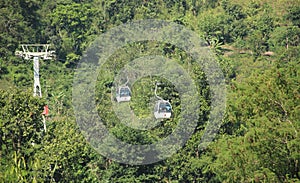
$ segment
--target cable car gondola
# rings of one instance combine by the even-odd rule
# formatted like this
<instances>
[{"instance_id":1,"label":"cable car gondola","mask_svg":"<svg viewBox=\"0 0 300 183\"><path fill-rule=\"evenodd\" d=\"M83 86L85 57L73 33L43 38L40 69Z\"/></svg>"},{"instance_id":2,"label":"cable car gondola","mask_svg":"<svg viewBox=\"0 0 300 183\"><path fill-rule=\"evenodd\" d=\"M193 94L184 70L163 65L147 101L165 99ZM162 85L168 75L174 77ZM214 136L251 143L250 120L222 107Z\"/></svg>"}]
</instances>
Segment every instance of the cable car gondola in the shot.
<instances>
[{"instance_id":1,"label":"cable car gondola","mask_svg":"<svg viewBox=\"0 0 300 183\"><path fill-rule=\"evenodd\" d=\"M162 99L161 97L157 96L156 92L157 88L157 84L156 83L155 94L155 95L159 100L156 102L154 110L154 115L156 119L167 119L171 118L172 111L172 107L170 103L170 102L167 101Z\"/></svg>"},{"instance_id":2,"label":"cable car gondola","mask_svg":"<svg viewBox=\"0 0 300 183\"><path fill-rule=\"evenodd\" d=\"M154 111L154 115L156 119L169 119L171 116L172 112L172 108L170 102L169 102L165 100L159 100L158 102L157 100Z\"/></svg>"},{"instance_id":3,"label":"cable car gondola","mask_svg":"<svg viewBox=\"0 0 300 183\"><path fill-rule=\"evenodd\" d=\"M120 88L119 86L116 97L117 102L126 102L130 101L131 97L131 91L129 87L127 86L121 86Z\"/></svg>"},{"instance_id":4,"label":"cable car gondola","mask_svg":"<svg viewBox=\"0 0 300 183\"><path fill-rule=\"evenodd\" d=\"M127 85L128 79L124 86L122 86L118 87L116 95L116 98L117 102L127 102L131 100L131 91L129 87Z\"/></svg>"}]
</instances>

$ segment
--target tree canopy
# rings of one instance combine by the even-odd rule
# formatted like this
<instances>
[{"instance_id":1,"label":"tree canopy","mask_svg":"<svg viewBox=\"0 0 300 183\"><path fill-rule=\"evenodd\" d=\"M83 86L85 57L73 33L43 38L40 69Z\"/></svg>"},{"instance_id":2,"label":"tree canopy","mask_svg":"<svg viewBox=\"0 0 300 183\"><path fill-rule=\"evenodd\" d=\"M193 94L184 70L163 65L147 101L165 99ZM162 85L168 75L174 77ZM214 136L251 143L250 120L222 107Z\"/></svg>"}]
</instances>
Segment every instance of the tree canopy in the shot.
<instances>
[{"instance_id":1,"label":"tree canopy","mask_svg":"<svg viewBox=\"0 0 300 183\"><path fill-rule=\"evenodd\" d=\"M300 124L300 46L300 1L279 0L275 2L270 0L175 0L142 1L100 0L46 0L40 1L32 0L0 1L0 182L296 182L300 181L300 140L299 136ZM212 96L207 74L195 61L193 57L175 45L156 41L137 42L125 45L110 56L97 75L94 100L97 112L110 133L122 141L137 145L154 143L162 140L172 133L177 126L182 116L182 97L177 87L166 78L152 75L139 79L130 85L132 98L128 105L136 116L145 119L153 114L154 91L156 83L161 83L157 94L172 104L172 117L161 121L155 128L148 130L138 130L123 124L114 110L115 106L116 81L123 85L127 79L114 80L128 62L149 55L159 55L172 60L186 71L196 84L196 89L199 94L198 100L190 100L190 104L199 103L197 125L192 135L180 150L164 160L148 165L134 165L119 163L99 154L76 122L72 100L73 79L77 69L77 65L96 38L121 24L144 19L158 19L170 21L186 27L194 32L204 40L204 47L210 49L215 59L223 72L226 85L226 108L218 134L206 149L199 148L199 143L210 121ZM49 60L40 60L40 79L43 98L32 97L33 75L32 61L14 55L22 43L49 43L56 54L56 58ZM43 127L43 108L47 103L50 114L46 118L47 132ZM83 95L90 96L88 89ZM87 83L83 75L82 84ZM120 110L126 105L120 104ZM99 130L96 124L93 130Z\"/></svg>"}]
</instances>

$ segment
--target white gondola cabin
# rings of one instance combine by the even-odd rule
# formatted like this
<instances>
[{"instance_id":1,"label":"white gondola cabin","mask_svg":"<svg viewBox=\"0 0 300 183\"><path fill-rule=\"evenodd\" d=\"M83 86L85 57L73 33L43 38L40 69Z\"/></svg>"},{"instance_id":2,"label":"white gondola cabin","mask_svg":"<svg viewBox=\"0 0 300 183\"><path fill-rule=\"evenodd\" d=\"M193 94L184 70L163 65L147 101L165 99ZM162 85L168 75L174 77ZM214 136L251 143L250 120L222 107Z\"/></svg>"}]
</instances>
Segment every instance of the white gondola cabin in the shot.
<instances>
[{"instance_id":1,"label":"white gondola cabin","mask_svg":"<svg viewBox=\"0 0 300 183\"><path fill-rule=\"evenodd\" d=\"M171 118L172 111L172 107L170 103L168 101L164 100L160 100L156 102L154 110L154 115L156 119L167 119Z\"/></svg>"},{"instance_id":2,"label":"white gondola cabin","mask_svg":"<svg viewBox=\"0 0 300 183\"><path fill-rule=\"evenodd\" d=\"M127 102L131 100L131 91L129 87L127 86L123 86L119 87L117 91L116 98L117 102Z\"/></svg>"}]
</instances>

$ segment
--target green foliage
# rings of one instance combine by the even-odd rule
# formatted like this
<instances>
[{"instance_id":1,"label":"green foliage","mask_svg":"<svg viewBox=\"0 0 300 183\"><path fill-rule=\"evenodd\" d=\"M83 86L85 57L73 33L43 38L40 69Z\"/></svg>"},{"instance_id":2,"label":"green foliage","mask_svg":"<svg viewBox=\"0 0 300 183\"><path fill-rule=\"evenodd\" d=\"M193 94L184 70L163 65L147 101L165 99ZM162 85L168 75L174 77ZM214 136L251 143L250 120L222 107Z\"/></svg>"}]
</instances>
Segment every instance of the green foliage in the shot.
<instances>
[{"instance_id":1,"label":"green foliage","mask_svg":"<svg viewBox=\"0 0 300 183\"><path fill-rule=\"evenodd\" d=\"M40 144L43 132L42 114L44 102L43 101L32 97L31 93L13 89L8 92L1 90L0 93L0 105L1 109L0 114L1 153L4 158L1 162L1 172L3 171L6 173L0 178L3 182L7 177L11 182L18 181L23 181L30 180L31 167L29 165L36 150L32 144Z\"/></svg>"},{"instance_id":2,"label":"green foliage","mask_svg":"<svg viewBox=\"0 0 300 183\"><path fill-rule=\"evenodd\" d=\"M229 101L229 114L227 120L232 122L230 126L236 126L236 131L243 131L243 133L237 133L233 134L228 131L226 133L231 135L223 135L214 148L218 160L214 161L215 171L222 170L222 172L215 172L220 175L222 180L230 181L259 181L284 182L299 176L299 171L296 165L299 157L297 150L299 125L296 121L300 115L298 110L299 102L294 102L299 94L296 80L299 73L299 61L295 60L289 60L288 62L276 61L269 70L265 70L265 67L252 68L255 72L248 78L244 79L242 83L237 83L233 89L230 99L235 99L235 101ZM228 130L228 124L225 129ZM221 153L226 151L226 154Z\"/></svg>"},{"instance_id":3,"label":"green foliage","mask_svg":"<svg viewBox=\"0 0 300 183\"><path fill-rule=\"evenodd\" d=\"M269 41L270 45L273 49L285 47L287 49L292 46L299 46L300 44L300 28L299 28L295 26L292 26L288 27L278 27L271 33ZM276 49L275 51L277 51Z\"/></svg>"},{"instance_id":4,"label":"green foliage","mask_svg":"<svg viewBox=\"0 0 300 183\"><path fill-rule=\"evenodd\" d=\"M300 7L298 3L298 6L292 6L288 11L288 15L286 16L288 20L289 19L291 22L292 20L293 25L298 26L300 29L300 20L299 22L300 16Z\"/></svg>"},{"instance_id":5,"label":"green foliage","mask_svg":"<svg viewBox=\"0 0 300 183\"><path fill-rule=\"evenodd\" d=\"M27 42L35 39L36 32L38 31L38 22L39 16L36 11L39 7L39 2L35 1L23 1L19 0L17 1L13 1L1 0L0 15L0 54L1 58L5 58L12 55L17 47L19 42Z\"/></svg>"},{"instance_id":6,"label":"green foliage","mask_svg":"<svg viewBox=\"0 0 300 183\"><path fill-rule=\"evenodd\" d=\"M203 34L204 38L209 42L207 43L211 42L212 39L216 39L220 41L221 42L223 42L225 38L224 32L225 30L224 23L230 22L229 17L226 15L216 12L218 11L216 8L216 10L208 12L204 12L197 17L199 17L198 22L199 20L198 27L199 25L199 29Z\"/></svg>"},{"instance_id":7,"label":"green foliage","mask_svg":"<svg viewBox=\"0 0 300 183\"><path fill-rule=\"evenodd\" d=\"M245 18L245 15L243 11L242 12L242 7L240 5L234 4L229 4L228 0L223 0L221 3L222 8L223 8L226 13L234 18L234 19L239 20Z\"/></svg>"},{"instance_id":8,"label":"green foliage","mask_svg":"<svg viewBox=\"0 0 300 183\"><path fill-rule=\"evenodd\" d=\"M299 50L299 0L292 1L248 0L175 0L142 1L100 0L46 0L42 2L34 0L18 1L0 0L0 89L0 106L0 182L296 182L300 180L299 163L300 159L299 122L300 117L299 88L300 55ZM227 105L226 112L218 137L207 149L200 151L198 147L209 118L210 106L210 92L205 74L184 51L169 43L143 42L126 45L111 56L99 71L95 96L98 113L111 133L121 140L134 144L149 144L160 140L172 133L180 118L181 110L181 99L172 82L156 76L147 76L131 84L132 98L128 105L135 115L144 118L153 116L154 89L156 82L165 83L158 89L158 94L172 103L173 115L171 119L161 121L156 128L145 131L133 129L123 124L114 112L112 103L117 85L114 80L119 71L130 61L146 55L160 55L174 60L183 67L195 82L199 93L200 113L197 128L182 149L166 160L149 165L136 166L120 164L104 157L93 150L79 130L73 116L72 93L73 72L84 51L99 34L123 23L148 18L155 18L167 20L186 26L204 38L216 57L225 76L227 87ZM33 98L31 89L33 82L32 62L17 58L13 55L19 43L51 43L56 50L58 60L46 61L40 60L40 76L43 98ZM49 106L50 114L46 118L47 132L43 131L42 114L44 104ZM269 56L264 56L266 51L273 51Z\"/></svg>"},{"instance_id":9,"label":"green foliage","mask_svg":"<svg viewBox=\"0 0 300 183\"><path fill-rule=\"evenodd\" d=\"M3 60L1 58L0 61L0 80L3 76L4 75L9 73L6 65L5 65Z\"/></svg>"},{"instance_id":10,"label":"green foliage","mask_svg":"<svg viewBox=\"0 0 300 183\"><path fill-rule=\"evenodd\" d=\"M93 21L88 17L94 16L95 11L92 9L90 4L69 3L71 4L61 4L57 5L53 12L49 15L50 17L50 29L55 30L49 34L51 42L53 42L55 46L57 55L59 58L63 58L67 57L67 65L70 65L70 62L74 61L74 56L70 55L80 55L85 48L86 44L86 40L89 34L89 29ZM73 63L71 65L75 65Z\"/></svg>"}]
</instances>

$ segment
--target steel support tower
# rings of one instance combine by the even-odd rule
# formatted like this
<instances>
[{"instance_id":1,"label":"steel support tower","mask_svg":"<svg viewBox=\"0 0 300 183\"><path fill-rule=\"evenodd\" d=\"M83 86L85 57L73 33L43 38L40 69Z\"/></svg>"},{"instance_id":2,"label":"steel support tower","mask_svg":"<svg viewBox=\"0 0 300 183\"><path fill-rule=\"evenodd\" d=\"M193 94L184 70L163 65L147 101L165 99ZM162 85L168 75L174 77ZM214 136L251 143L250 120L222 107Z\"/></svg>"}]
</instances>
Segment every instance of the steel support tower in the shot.
<instances>
[{"instance_id":1,"label":"steel support tower","mask_svg":"<svg viewBox=\"0 0 300 183\"><path fill-rule=\"evenodd\" d=\"M50 46L50 44L21 44L22 51L17 51L14 53L18 56L22 57L27 60L33 59L34 78L34 82L33 95L34 96L42 97L42 93L39 76L39 59L48 60L53 59L55 56L55 51L53 50L49 50Z\"/></svg>"},{"instance_id":2,"label":"steel support tower","mask_svg":"<svg viewBox=\"0 0 300 183\"><path fill-rule=\"evenodd\" d=\"M40 58L44 60L50 60L54 58L55 56L55 51L53 50L49 50L50 46L49 44L21 44L22 51L17 51L16 50L15 55L22 57L27 60L33 59L34 78L34 82L33 95L34 96L42 97L42 92L40 83L39 72L39 60ZM45 115L48 115L48 107L47 104L44 108L44 112L42 113L44 128L45 133L46 131L46 119Z\"/></svg>"}]
</instances>

